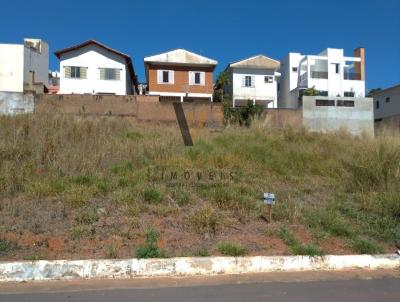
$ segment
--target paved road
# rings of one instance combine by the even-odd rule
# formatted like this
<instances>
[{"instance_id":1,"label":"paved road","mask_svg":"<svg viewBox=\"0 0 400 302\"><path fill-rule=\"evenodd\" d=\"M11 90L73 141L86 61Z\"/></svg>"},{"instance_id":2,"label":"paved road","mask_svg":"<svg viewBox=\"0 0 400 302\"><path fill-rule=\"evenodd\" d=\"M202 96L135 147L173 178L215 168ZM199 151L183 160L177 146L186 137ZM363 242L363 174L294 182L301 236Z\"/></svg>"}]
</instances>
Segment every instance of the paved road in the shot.
<instances>
[{"instance_id":1,"label":"paved road","mask_svg":"<svg viewBox=\"0 0 400 302\"><path fill-rule=\"evenodd\" d=\"M279 301L313 302L311 301L338 302L369 302L376 301L383 302L400 301L400 279L393 277L384 277L377 279L344 279L313 281L301 281L277 282L263 281L259 278L255 278L254 283L249 278L243 283L236 281L234 285L224 282L214 285L207 284L203 285L199 284L188 286L184 284L180 286L159 287L154 283L155 288L150 288L151 284L143 288L116 288L79 289L78 291L70 290L62 292L22 293L0 295L0 302L23 301L53 302L58 301L66 302L85 301L107 302L142 301L150 302L169 301L179 302L216 301L228 302ZM149 280L145 282L153 282Z\"/></svg>"}]
</instances>

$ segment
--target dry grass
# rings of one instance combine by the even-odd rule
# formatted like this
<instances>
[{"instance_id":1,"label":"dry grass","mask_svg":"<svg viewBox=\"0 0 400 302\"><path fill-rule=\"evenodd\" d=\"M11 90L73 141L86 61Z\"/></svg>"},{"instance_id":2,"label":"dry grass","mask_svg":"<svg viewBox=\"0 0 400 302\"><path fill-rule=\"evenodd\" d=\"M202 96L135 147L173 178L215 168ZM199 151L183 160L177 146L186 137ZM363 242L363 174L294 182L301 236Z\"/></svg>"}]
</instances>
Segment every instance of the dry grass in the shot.
<instances>
[{"instance_id":1,"label":"dry grass","mask_svg":"<svg viewBox=\"0 0 400 302\"><path fill-rule=\"evenodd\" d=\"M275 192L277 197L277 204L274 209L274 220L280 225L292 228L297 225L303 225L316 243L336 237L343 241L342 251L379 250L391 248L400 235L400 139L383 137L375 139L351 137L344 132L326 135L309 133L302 129L274 129L256 120L250 128L228 127L221 131L203 129L197 132L195 147L184 147L177 126L137 124L128 119L111 117L24 115L0 118L0 216L0 240L7 243L0 253L2 259L14 259L39 254L46 258L70 257L74 258L111 257L133 257L135 248L142 242L149 227L157 229L160 233L160 246L171 254L199 254L199 250L215 250L219 242L240 242L247 251L268 254L270 249L264 244L265 234L262 199L262 192ZM36 244L48 239L50 246ZM334 248L323 253L337 252Z\"/></svg>"}]
</instances>

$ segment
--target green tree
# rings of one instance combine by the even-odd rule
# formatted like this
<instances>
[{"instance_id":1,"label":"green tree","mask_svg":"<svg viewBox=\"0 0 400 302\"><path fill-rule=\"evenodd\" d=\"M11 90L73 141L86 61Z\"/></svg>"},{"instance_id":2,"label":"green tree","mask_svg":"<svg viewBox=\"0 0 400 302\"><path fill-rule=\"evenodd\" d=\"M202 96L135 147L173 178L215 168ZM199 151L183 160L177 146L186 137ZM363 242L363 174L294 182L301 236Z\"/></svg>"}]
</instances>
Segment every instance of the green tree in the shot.
<instances>
[{"instance_id":1,"label":"green tree","mask_svg":"<svg viewBox=\"0 0 400 302\"><path fill-rule=\"evenodd\" d=\"M224 95L224 88L231 83L230 82L230 81L228 72L226 70L222 72L217 76L217 79L215 83L214 92L213 98L214 102L222 102L225 100L223 99L227 97L228 96Z\"/></svg>"}]
</instances>

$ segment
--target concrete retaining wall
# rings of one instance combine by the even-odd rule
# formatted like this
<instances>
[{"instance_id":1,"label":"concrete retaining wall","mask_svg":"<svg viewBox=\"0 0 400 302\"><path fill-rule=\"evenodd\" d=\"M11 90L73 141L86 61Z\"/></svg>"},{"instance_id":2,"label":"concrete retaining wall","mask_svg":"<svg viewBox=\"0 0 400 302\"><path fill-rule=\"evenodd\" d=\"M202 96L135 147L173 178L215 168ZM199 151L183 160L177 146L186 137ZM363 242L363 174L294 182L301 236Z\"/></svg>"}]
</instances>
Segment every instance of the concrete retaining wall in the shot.
<instances>
[{"instance_id":1,"label":"concrete retaining wall","mask_svg":"<svg viewBox=\"0 0 400 302\"><path fill-rule=\"evenodd\" d=\"M153 259L103 260L88 260L66 261L68 260L24 262L0 262L0 282L43 280L100 279L124 279L138 277L161 276L184 276L230 274L257 273L279 271L318 271L361 269L400 269L400 257L396 255L352 255L348 256L335 256L313 257L305 256L247 257L220 257Z\"/></svg>"},{"instance_id":2,"label":"concrete retaining wall","mask_svg":"<svg viewBox=\"0 0 400 302\"><path fill-rule=\"evenodd\" d=\"M21 92L0 92L0 115L13 115L21 113L30 113L34 111L34 94L25 94Z\"/></svg>"},{"instance_id":3,"label":"concrete retaining wall","mask_svg":"<svg viewBox=\"0 0 400 302\"><path fill-rule=\"evenodd\" d=\"M364 133L374 137L373 98L336 98L316 96L303 96L303 123L306 128L312 131L322 131L320 132L336 131L341 129L345 129L354 135L360 135ZM353 106L338 106L339 102L352 102ZM321 103L330 101L332 105L316 105L319 100Z\"/></svg>"}]
</instances>

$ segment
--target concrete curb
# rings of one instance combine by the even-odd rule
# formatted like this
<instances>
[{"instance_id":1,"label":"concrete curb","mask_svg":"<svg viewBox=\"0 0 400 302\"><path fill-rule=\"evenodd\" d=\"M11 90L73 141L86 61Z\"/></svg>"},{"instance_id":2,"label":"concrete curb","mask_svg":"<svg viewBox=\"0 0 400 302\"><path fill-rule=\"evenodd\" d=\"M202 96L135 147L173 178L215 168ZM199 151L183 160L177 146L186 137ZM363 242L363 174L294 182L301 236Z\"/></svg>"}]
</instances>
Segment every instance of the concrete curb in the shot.
<instances>
[{"instance_id":1,"label":"concrete curb","mask_svg":"<svg viewBox=\"0 0 400 302\"><path fill-rule=\"evenodd\" d=\"M361 269L400 269L400 256L394 255L354 255L342 256L332 255L320 257L300 256L276 256L268 257L264 256L248 257L214 257L192 258L147 259L107 260L80 260L72 261L66 260L44 261L0 262L0 282L59 280L96 279L127 279L137 277L164 276L185 276L208 275L254 273L268 272L318 271Z\"/></svg>"}]
</instances>

